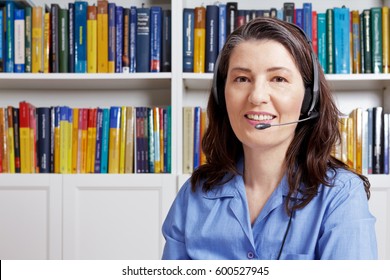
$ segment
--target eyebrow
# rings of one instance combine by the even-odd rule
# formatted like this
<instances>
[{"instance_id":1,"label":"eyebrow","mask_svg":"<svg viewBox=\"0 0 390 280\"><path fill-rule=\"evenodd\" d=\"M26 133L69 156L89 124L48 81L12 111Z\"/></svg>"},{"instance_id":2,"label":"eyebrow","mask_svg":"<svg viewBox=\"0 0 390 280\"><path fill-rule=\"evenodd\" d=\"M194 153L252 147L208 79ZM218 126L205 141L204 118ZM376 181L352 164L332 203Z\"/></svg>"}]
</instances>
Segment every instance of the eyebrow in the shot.
<instances>
[{"instance_id":1,"label":"eyebrow","mask_svg":"<svg viewBox=\"0 0 390 280\"><path fill-rule=\"evenodd\" d=\"M292 72L290 69L282 66L275 66L277 67L272 67L267 69L267 72L272 72L279 71L281 70L286 71L290 73ZM249 68L241 67L237 66L239 67L235 67L230 70L233 71L239 71L248 72L248 73L252 72Z\"/></svg>"}]
</instances>

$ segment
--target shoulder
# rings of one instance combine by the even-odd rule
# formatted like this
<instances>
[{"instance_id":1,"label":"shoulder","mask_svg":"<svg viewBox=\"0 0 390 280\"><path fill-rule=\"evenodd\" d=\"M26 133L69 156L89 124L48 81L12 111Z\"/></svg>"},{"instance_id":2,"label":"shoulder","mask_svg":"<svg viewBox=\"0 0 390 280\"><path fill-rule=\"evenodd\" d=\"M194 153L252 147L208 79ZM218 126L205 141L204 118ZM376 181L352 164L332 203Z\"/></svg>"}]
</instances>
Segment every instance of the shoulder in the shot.
<instances>
[{"instance_id":1,"label":"shoulder","mask_svg":"<svg viewBox=\"0 0 390 280\"><path fill-rule=\"evenodd\" d=\"M327 182L329 183L329 187L324 187L325 190L331 191L336 194L340 192L343 193L347 193L357 191L364 191L364 183L362 179L356 174L346 169L340 168L335 169L329 169L327 173Z\"/></svg>"}]
</instances>

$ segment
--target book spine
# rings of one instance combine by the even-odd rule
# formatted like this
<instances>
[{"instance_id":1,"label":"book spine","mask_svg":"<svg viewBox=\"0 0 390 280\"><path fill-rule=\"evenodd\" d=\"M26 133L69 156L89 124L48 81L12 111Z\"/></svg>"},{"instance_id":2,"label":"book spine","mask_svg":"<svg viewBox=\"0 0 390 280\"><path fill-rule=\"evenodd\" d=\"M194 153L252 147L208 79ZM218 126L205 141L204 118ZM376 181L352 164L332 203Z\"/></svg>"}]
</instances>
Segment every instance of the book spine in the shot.
<instances>
[{"instance_id":1,"label":"book spine","mask_svg":"<svg viewBox=\"0 0 390 280\"><path fill-rule=\"evenodd\" d=\"M75 72L78 73L87 73L87 41L86 43L87 37L87 9L88 7L87 2L81 1L80 2L76 1L74 6L75 10L74 33L75 42L74 46L74 50Z\"/></svg>"},{"instance_id":2,"label":"book spine","mask_svg":"<svg viewBox=\"0 0 390 280\"><path fill-rule=\"evenodd\" d=\"M124 7L123 12L123 25L124 23L123 30L123 36L122 34L123 40L123 53L121 58L122 60L122 70L120 70L124 73L129 73L130 71L130 9Z\"/></svg>"},{"instance_id":3,"label":"book spine","mask_svg":"<svg viewBox=\"0 0 390 280\"><path fill-rule=\"evenodd\" d=\"M3 72L4 72L4 59L3 55L4 49L3 51L4 39L4 28L3 24L4 20L4 13L2 8L0 8L0 73Z\"/></svg>"},{"instance_id":4,"label":"book spine","mask_svg":"<svg viewBox=\"0 0 390 280\"><path fill-rule=\"evenodd\" d=\"M193 72L194 68L193 62L194 60L194 9L190 8L185 8L183 11L183 72Z\"/></svg>"},{"instance_id":5,"label":"book spine","mask_svg":"<svg viewBox=\"0 0 390 280\"><path fill-rule=\"evenodd\" d=\"M133 167L134 165L134 108L129 106L126 110L127 114L126 121L126 135L125 162L125 173L133 173L134 171Z\"/></svg>"},{"instance_id":6,"label":"book spine","mask_svg":"<svg viewBox=\"0 0 390 280\"><path fill-rule=\"evenodd\" d=\"M334 19L333 24L334 27L333 34L334 50L333 50L335 66L335 74L350 74L350 31L350 14L348 8L333 8L333 14Z\"/></svg>"},{"instance_id":7,"label":"book spine","mask_svg":"<svg viewBox=\"0 0 390 280\"><path fill-rule=\"evenodd\" d=\"M108 5L108 72L110 73L114 73L115 71L116 48L116 4L112 2L111 1Z\"/></svg>"},{"instance_id":8,"label":"book spine","mask_svg":"<svg viewBox=\"0 0 390 280\"><path fill-rule=\"evenodd\" d=\"M310 40L312 40L312 3L308 2L304 3L303 4L303 29L307 35Z\"/></svg>"},{"instance_id":9,"label":"book spine","mask_svg":"<svg viewBox=\"0 0 390 280\"><path fill-rule=\"evenodd\" d=\"M360 44L360 21L359 12L358 10L354 10L350 13L352 13L352 37L353 45L352 54L353 52L352 59L352 73L360 73L361 69L361 65Z\"/></svg>"},{"instance_id":10,"label":"book spine","mask_svg":"<svg viewBox=\"0 0 390 280\"><path fill-rule=\"evenodd\" d=\"M361 67L360 68L360 73L365 73L365 47L364 28L364 15L362 12L359 16L359 20L360 20L359 24L360 46L360 53L361 57L360 62Z\"/></svg>"},{"instance_id":11,"label":"book spine","mask_svg":"<svg viewBox=\"0 0 390 280\"><path fill-rule=\"evenodd\" d=\"M245 10L239 9L238 8L237 13L235 25L235 28L237 28L245 24L246 20L245 14Z\"/></svg>"},{"instance_id":12,"label":"book spine","mask_svg":"<svg viewBox=\"0 0 390 280\"><path fill-rule=\"evenodd\" d=\"M103 109L98 107L97 112L96 132L96 143L95 156L94 169L94 173L102 173L101 170L101 166L102 152L101 154L102 149L102 145L103 127Z\"/></svg>"},{"instance_id":13,"label":"book spine","mask_svg":"<svg viewBox=\"0 0 390 280\"><path fill-rule=\"evenodd\" d=\"M324 72L325 73L326 73L327 67L327 45L326 24L326 14L324 13L318 13L317 17L318 39L318 59L321 66Z\"/></svg>"},{"instance_id":14,"label":"book spine","mask_svg":"<svg viewBox=\"0 0 390 280\"><path fill-rule=\"evenodd\" d=\"M7 135L6 135L8 143L9 161L9 173L15 173L15 147L14 142L15 142L14 138L15 132L14 134L13 115L13 108L12 106L8 106L5 110L5 114L7 115L8 124L7 129Z\"/></svg>"},{"instance_id":15,"label":"book spine","mask_svg":"<svg viewBox=\"0 0 390 280\"><path fill-rule=\"evenodd\" d=\"M79 154L78 156L79 148L79 122L80 118L79 113L80 115L80 109L78 108L75 108L71 109L73 113L72 116L72 127L71 152L71 173L74 174L79 173L78 170Z\"/></svg>"},{"instance_id":16,"label":"book spine","mask_svg":"<svg viewBox=\"0 0 390 280\"><path fill-rule=\"evenodd\" d=\"M317 11L312 11L312 40L313 50L317 56L318 58L318 22L317 17L318 19L318 15Z\"/></svg>"},{"instance_id":17,"label":"book spine","mask_svg":"<svg viewBox=\"0 0 390 280\"><path fill-rule=\"evenodd\" d=\"M98 54L97 58L98 64L97 69L98 73L108 73L108 2L104 0L98 0L97 5L97 32L98 50Z\"/></svg>"},{"instance_id":18,"label":"book spine","mask_svg":"<svg viewBox=\"0 0 390 280\"><path fill-rule=\"evenodd\" d=\"M127 107L122 105L121 110L120 128L119 149L119 172L120 174L124 174L125 168L125 160L126 140L126 127Z\"/></svg>"},{"instance_id":19,"label":"book spine","mask_svg":"<svg viewBox=\"0 0 390 280\"><path fill-rule=\"evenodd\" d=\"M383 146L384 142L383 129L383 107L374 107L373 110L373 170L372 174L382 174L384 165L383 162Z\"/></svg>"},{"instance_id":20,"label":"book spine","mask_svg":"<svg viewBox=\"0 0 390 280\"><path fill-rule=\"evenodd\" d=\"M67 106L61 106L60 109L59 131L60 139L60 172L61 174L65 174L69 173L68 170L68 158L69 136L69 132L68 128L69 122L69 111Z\"/></svg>"},{"instance_id":21,"label":"book spine","mask_svg":"<svg viewBox=\"0 0 390 280\"><path fill-rule=\"evenodd\" d=\"M119 173L119 164L120 142L120 132L121 112L121 108L119 107L111 107L110 112L110 122L109 151L109 157L108 164L109 162L108 172L111 173Z\"/></svg>"},{"instance_id":22,"label":"book spine","mask_svg":"<svg viewBox=\"0 0 390 280\"><path fill-rule=\"evenodd\" d=\"M390 59L389 55L390 49L390 36L389 32L390 32L389 26L390 22L389 15L389 7L383 5L382 10L382 72L385 73L390 73Z\"/></svg>"},{"instance_id":23,"label":"book spine","mask_svg":"<svg viewBox=\"0 0 390 280\"><path fill-rule=\"evenodd\" d=\"M195 19L194 26L194 73L205 73L205 50L206 28L206 11L205 7L196 7L194 12L195 14L194 21Z\"/></svg>"},{"instance_id":24,"label":"book spine","mask_svg":"<svg viewBox=\"0 0 390 280\"><path fill-rule=\"evenodd\" d=\"M207 5L206 8L206 72L213 73L214 71L215 64L218 54L219 47L218 46L218 31L219 27L218 25L219 11L219 7L216 5Z\"/></svg>"},{"instance_id":25,"label":"book spine","mask_svg":"<svg viewBox=\"0 0 390 280\"><path fill-rule=\"evenodd\" d=\"M19 73L24 73L25 71L25 14L24 9L15 9L14 20L14 72Z\"/></svg>"},{"instance_id":26,"label":"book spine","mask_svg":"<svg viewBox=\"0 0 390 280\"><path fill-rule=\"evenodd\" d=\"M51 72L54 73L58 73L59 71L59 40L58 42L59 34L59 9L60 9L58 4L51 4L51 49L50 53L51 57Z\"/></svg>"},{"instance_id":27,"label":"book spine","mask_svg":"<svg viewBox=\"0 0 390 280\"><path fill-rule=\"evenodd\" d=\"M159 108L155 106L152 110L153 123L153 127L154 147L154 158L151 160L155 162L154 163L155 168L154 173L160 173L162 172L161 165L161 159L160 138L160 119Z\"/></svg>"},{"instance_id":28,"label":"book spine","mask_svg":"<svg viewBox=\"0 0 390 280\"><path fill-rule=\"evenodd\" d=\"M123 45L123 34L124 30L123 21L123 8L122 6L118 6L116 7L115 26L116 33L115 46L115 72L117 73L121 73L122 71L122 65Z\"/></svg>"},{"instance_id":29,"label":"book spine","mask_svg":"<svg viewBox=\"0 0 390 280\"><path fill-rule=\"evenodd\" d=\"M20 114L19 116L20 148L21 173L31 173L30 160L30 114L29 110L30 104L26 102L20 102L19 105L19 110Z\"/></svg>"},{"instance_id":30,"label":"book spine","mask_svg":"<svg viewBox=\"0 0 390 280\"><path fill-rule=\"evenodd\" d=\"M370 9L371 13L371 31L372 39L371 37L372 61L372 73L382 73L383 64L382 63L382 12L381 8L374 7Z\"/></svg>"},{"instance_id":31,"label":"book spine","mask_svg":"<svg viewBox=\"0 0 390 280\"><path fill-rule=\"evenodd\" d=\"M304 22L303 24L304 19L303 10L302 8L297 8L295 11L295 24L301 28L302 30L304 27Z\"/></svg>"},{"instance_id":32,"label":"book spine","mask_svg":"<svg viewBox=\"0 0 390 280\"><path fill-rule=\"evenodd\" d=\"M50 173L50 130L51 124L50 126L51 121L50 117L51 115L51 111L49 107L41 107L37 108L38 130L37 144L38 152L38 161L39 173Z\"/></svg>"},{"instance_id":33,"label":"book spine","mask_svg":"<svg viewBox=\"0 0 390 280\"><path fill-rule=\"evenodd\" d=\"M383 131L384 137L383 153L384 163L383 173L385 174L389 174L389 160L390 146L389 141L390 143L390 131L389 133L390 127L390 114L386 113L385 115L384 113L384 117L383 121L384 125Z\"/></svg>"},{"instance_id":34,"label":"book spine","mask_svg":"<svg viewBox=\"0 0 390 280\"><path fill-rule=\"evenodd\" d=\"M193 147L193 168L196 169L200 164L200 151L201 145L200 140L200 136L201 116L201 108L197 106L197 107L194 108L194 121L193 128L194 126L193 138L194 136L193 142L194 146Z\"/></svg>"},{"instance_id":35,"label":"book spine","mask_svg":"<svg viewBox=\"0 0 390 280\"><path fill-rule=\"evenodd\" d=\"M129 25L130 23L129 32L129 62L129 72L133 73L138 71L137 70L137 57L136 59L137 53L137 32L138 28L137 24L138 20L137 9L134 5L130 8Z\"/></svg>"},{"instance_id":36,"label":"book spine","mask_svg":"<svg viewBox=\"0 0 390 280\"><path fill-rule=\"evenodd\" d=\"M238 3L236 2L227 2L226 5L226 37L232 33L236 28L235 23L236 25L237 11L238 7Z\"/></svg>"},{"instance_id":37,"label":"book spine","mask_svg":"<svg viewBox=\"0 0 390 280\"><path fill-rule=\"evenodd\" d=\"M5 18L6 30L6 35L5 39L6 43L5 48L6 53L5 58L5 72L9 72L10 73L14 72L14 19L15 7L15 3L10 1L6 1L6 14Z\"/></svg>"},{"instance_id":38,"label":"book spine","mask_svg":"<svg viewBox=\"0 0 390 280\"><path fill-rule=\"evenodd\" d=\"M32 73L44 73L43 62L43 11L42 7L36 6L32 8L32 65Z\"/></svg>"},{"instance_id":39,"label":"book spine","mask_svg":"<svg viewBox=\"0 0 390 280\"><path fill-rule=\"evenodd\" d=\"M334 46L333 35L334 31L333 26L333 22L334 14L333 9L328 9L327 8L326 13L327 39L327 59L328 57L327 65L327 69L326 73L330 74L334 74L335 73L334 64Z\"/></svg>"},{"instance_id":40,"label":"book spine","mask_svg":"<svg viewBox=\"0 0 390 280\"><path fill-rule=\"evenodd\" d=\"M59 20L58 24L59 24L58 30L59 34L58 46L59 50L59 72L62 73L68 73L69 69L68 67L69 53L68 43L69 39L69 13L67 9L60 9L59 12Z\"/></svg>"},{"instance_id":41,"label":"book spine","mask_svg":"<svg viewBox=\"0 0 390 280\"><path fill-rule=\"evenodd\" d=\"M15 166L15 173L20 173L21 171L21 162L20 153L21 155L20 148L20 139L19 120L19 108L13 108L12 115L13 113L13 124L14 130L13 128L14 134L14 146Z\"/></svg>"},{"instance_id":42,"label":"book spine","mask_svg":"<svg viewBox=\"0 0 390 280\"><path fill-rule=\"evenodd\" d=\"M137 8L137 21L136 44L136 72L150 72L150 8Z\"/></svg>"},{"instance_id":43,"label":"book spine","mask_svg":"<svg viewBox=\"0 0 390 280\"><path fill-rule=\"evenodd\" d=\"M364 11L363 9L363 29L364 49L364 64L365 72L363 73L372 73L372 59L371 38L371 16L370 11L369 9L365 9Z\"/></svg>"},{"instance_id":44,"label":"book spine","mask_svg":"<svg viewBox=\"0 0 390 280\"><path fill-rule=\"evenodd\" d=\"M87 72L90 73L97 73L97 18L97 7L95 6L88 6L87 21L87 46L88 50L87 55Z\"/></svg>"},{"instance_id":45,"label":"book spine","mask_svg":"<svg viewBox=\"0 0 390 280\"><path fill-rule=\"evenodd\" d=\"M171 72L171 10L163 10L162 29L162 33L161 54L161 71L164 72Z\"/></svg>"},{"instance_id":46,"label":"book spine","mask_svg":"<svg viewBox=\"0 0 390 280\"><path fill-rule=\"evenodd\" d=\"M193 170L193 159L194 152L193 154L194 143L193 145L194 137L194 109L191 107L184 107L183 110L183 166L183 173L186 174L191 174Z\"/></svg>"},{"instance_id":47,"label":"book spine","mask_svg":"<svg viewBox=\"0 0 390 280\"><path fill-rule=\"evenodd\" d=\"M108 171L108 159L109 143L110 123L110 111L108 108L104 108L103 111L102 135L101 159L101 167L100 169L101 173L107 173Z\"/></svg>"},{"instance_id":48,"label":"book spine","mask_svg":"<svg viewBox=\"0 0 390 280\"><path fill-rule=\"evenodd\" d=\"M289 23L294 23L294 19L295 3L293 2L285 2L284 4L283 2L284 18L283 16L284 21L291 22Z\"/></svg>"},{"instance_id":49,"label":"book spine","mask_svg":"<svg viewBox=\"0 0 390 280\"><path fill-rule=\"evenodd\" d=\"M74 26L75 16L74 3L70 3L68 4L69 18L69 35L68 46L69 52L68 65L68 69L69 73L74 73L75 71L75 41Z\"/></svg>"},{"instance_id":50,"label":"book spine","mask_svg":"<svg viewBox=\"0 0 390 280\"><path fill-rule=\"evenodd\" d=\"M60 173L60 116L61 118L60 109L61 108L60 106L56 106L54 109L54 173Z\"/></svg>"},{"instance_id":51,"label":"book spine","mask_svg":"<svg viewBox=\"0 0 390 280\"><path fill-rule=\"evenodd\" d=\"M51 31L50 16L50 12L46 11L45 11L44 15L43 32L43 65L44 73L50 73L51 69L50 60L50 35Z\"/></svg>"},{"instance_id":52,"label":"book spine","mask_svg":"<svg viewBox=\"0 0 390 280\"><path fill-rule=\"evenodd\" d=\"M151 108L146 108L147 112L147 130L145 130L147 135L148 157L147 165L148 167L148 171L152 173L156 173L156 169L159 169L159 163L155 159L157 155L158 150L156 146L156 138L155 134L156 130L155 125L156 127L156 121L154 117L154 110Z\"/></svg>"},{"instance_id":53,"label":"book spine","mask_svg":"<svg viewBox=\"0 0 390 280\"><path fill-rule=\"evenodd\" d=\"M160 66L161 60L161 42L162 20L162 11L161 7L157 6L150 7L150 72L161 72Z\"/></svg>"},{"instance_id":54,"label":"book spine","mask_svg":"<svg viewBox=\"0 0 390 280\"><path fill-rule=\"evenodd\" d=\"M226 39L226 4L220 3L219 6L219 23L218 28L219 26L218 35L218 43L219 51L220 51L225 43Z\"/></svg>"}]
</instances>

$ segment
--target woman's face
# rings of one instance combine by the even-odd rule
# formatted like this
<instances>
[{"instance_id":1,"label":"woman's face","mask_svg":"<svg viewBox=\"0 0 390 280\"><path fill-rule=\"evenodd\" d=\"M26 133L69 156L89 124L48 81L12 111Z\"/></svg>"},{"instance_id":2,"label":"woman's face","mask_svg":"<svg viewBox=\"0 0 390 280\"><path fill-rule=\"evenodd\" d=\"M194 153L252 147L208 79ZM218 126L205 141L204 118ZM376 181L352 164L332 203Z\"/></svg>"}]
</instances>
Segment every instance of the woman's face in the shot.
<instances>
[{"instance_id":1,"label":"woman's face","mask_svg":"<svg viewBox=\"0 0 390 280\"><path fill-rule=\"evenodd\" d=\"M228 115L233 131L246 148L268 148L283 146L287 149L293 138L295 129L297 124L270 127L264 130L259 130L254 127L259 123L280 124L299 120L304 94L304 83L301 75L293 60L291 55L283 45L273 40L249 40L241 43L235 47L231 54L225 87L225 96Z\"/></svg>"}]
</instances>

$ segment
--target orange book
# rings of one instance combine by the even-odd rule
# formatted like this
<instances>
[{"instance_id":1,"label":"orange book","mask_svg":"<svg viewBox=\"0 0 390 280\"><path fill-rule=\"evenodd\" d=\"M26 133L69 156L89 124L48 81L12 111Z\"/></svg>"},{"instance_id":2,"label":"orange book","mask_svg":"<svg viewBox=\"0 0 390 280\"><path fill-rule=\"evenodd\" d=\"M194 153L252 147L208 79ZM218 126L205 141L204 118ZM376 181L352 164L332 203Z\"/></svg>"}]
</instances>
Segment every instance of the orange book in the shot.
<instances>
[{"instance_id":1,"label":"orange book","mask_svg":"<svg viewBox=\"0 0 390 280\"><path fill-rule=\"evenodd\" d=\"M50 38L51 30L50 21L51 23L50 17L50 13L48 12L47 11L44 15L44 38L43 51L44 69L44 73L49 73L49 66L50 48Z\"/></svg>"},{"instance_id":2,"label":"orange book","mask_svg":"<svg viewBox=\"0 0 390 280\"><path fill-rule=\"evenodd\" d=\"M87 19L87 49L88 47L87 56L87 69L88 73L96 73L97 71L97 16L97 7L95 6L88 6Z\"/></svg>"},{"instance_id":3,"label":"orange book","mask_svg":"<svg viewBox=\"0 0 390 280\"><path fill-rule=\"evenodd\" d=\"M86 173L94 173L95 160L96 142L96 126L97 112L97 108L93 108L89 109L88 117L87 142L86 167Z\"/></svg>"},{"instance_id":4,"label":"orange book","mask_svg":"<svg viewBox=\"0 0 390 280\"><path fill-rule=\"evenodd\" d=\"M97 3L97 55L98 53L97 60L97 73L108 73L108 2L104 0L98 0Z\"/></svg>"},{"instance_id":5,"label":"orange book","mask_svg":"<svg viewBox=\"0 0 390 280\"><path fill-rule=\"evenodd\" d=\"M205 7L195 7L194 26L194 73L205 73L205 61L206 27L206 11Z\"/></svg>"},{"instance_id":6,"label":"orange book","mask_svg":"<svg viewBox=\"0 0 390 280\"><path fill-rule=\"evenodd\" d=\"M207 113L205 110L201 110L201 127L200 129L201 143L207 128ZM206 163L206 157L201 145L200 153L201 151L200 158L200 163L201 165Z\"/></svg>"},{"instance_id":7,"label":"orange book","mask_svg":"<svg viewBox=\"0 0 390 280\"><path fill-rule=\"evenodd\" d=\"M32 73L44 73L43 48L43 31L44 33L43 27L44 23L43 16L43 8L35 5L32 9Z\"/></svg>"}]
</instances>

